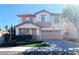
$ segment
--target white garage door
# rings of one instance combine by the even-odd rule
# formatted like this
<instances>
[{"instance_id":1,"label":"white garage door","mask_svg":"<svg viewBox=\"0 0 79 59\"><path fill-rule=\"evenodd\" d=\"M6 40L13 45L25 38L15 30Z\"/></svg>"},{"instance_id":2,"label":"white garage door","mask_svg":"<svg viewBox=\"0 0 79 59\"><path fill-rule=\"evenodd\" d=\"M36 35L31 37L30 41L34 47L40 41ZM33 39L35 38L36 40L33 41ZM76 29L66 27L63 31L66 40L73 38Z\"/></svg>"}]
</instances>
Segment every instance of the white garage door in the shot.
<instances>
[{"instance_id":1,"label":"white garage door","mask_svg":"<svg viewBox=\"0 0 79 59\"><path fill-rule=\"evenodd\" d=\"M61 32L60 30L42 30L42 31L41 35L42 39L62 39L63 35L62 37Z\"/></svg>"}]
</instances>

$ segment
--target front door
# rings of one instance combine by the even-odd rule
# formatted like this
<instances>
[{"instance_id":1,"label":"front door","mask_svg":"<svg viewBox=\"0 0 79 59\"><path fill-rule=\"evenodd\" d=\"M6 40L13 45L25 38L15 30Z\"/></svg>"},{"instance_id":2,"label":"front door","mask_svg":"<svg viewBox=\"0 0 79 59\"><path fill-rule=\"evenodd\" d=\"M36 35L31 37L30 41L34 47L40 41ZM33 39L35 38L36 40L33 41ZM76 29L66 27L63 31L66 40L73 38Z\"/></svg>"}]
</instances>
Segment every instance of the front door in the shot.
<instances>
[{"instance_id":1,"label":"front door","mask_svg":"<svg viewBox=\"0 0 79 59\"><path fill-rule=\"evenodd\" d=\"M32 28L32 31L33 39L35 39L37 35L36 34L36 28Z\"/></svg>"}]
</instances>

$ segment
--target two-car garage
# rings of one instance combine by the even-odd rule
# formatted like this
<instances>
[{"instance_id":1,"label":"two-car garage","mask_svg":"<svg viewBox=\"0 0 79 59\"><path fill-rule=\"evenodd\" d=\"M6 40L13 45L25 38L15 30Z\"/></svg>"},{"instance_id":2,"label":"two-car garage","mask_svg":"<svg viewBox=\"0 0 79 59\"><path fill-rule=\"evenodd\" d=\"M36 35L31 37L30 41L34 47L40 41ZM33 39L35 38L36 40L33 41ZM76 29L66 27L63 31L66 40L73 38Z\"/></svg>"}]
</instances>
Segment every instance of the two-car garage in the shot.
<instances>
[{"instance_id":1,"label":"two-car garage","mask_svg":"<svg viewBox=\"0 0 79 59\"><path fill-rule=\"evenodd\" d=\"M61 30L42 30L41 34L41 38L44 39L62 39L63 37L62 32L61 34Z\"/></svg>"}]
</instances>

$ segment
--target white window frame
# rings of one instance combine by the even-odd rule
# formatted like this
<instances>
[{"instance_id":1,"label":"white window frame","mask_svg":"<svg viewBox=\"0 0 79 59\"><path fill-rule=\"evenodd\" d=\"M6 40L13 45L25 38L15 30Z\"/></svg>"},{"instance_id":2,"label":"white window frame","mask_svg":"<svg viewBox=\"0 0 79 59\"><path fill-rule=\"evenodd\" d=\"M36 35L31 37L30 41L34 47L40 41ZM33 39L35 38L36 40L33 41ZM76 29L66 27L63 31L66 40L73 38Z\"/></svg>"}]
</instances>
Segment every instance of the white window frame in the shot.
<instances>
[{"instance_id":1,"label":"white window frame","mask_svg":"<svg viewBox=\"0 0 79 59\"><path fill-rule=\"evenodd\" d=\"M46 16L48 15L42 14L41 17L41 21L44 22L46 21Z\"/></svg>"},{"instance_id":2,"label":"white window frame","mask_svg":"<svg viewBox=\"0 0 79 59\"><path fill-rule=\"evenodd\" d=\"M59 17L60 16L56 15L54 17L54 23L57 24L59 23Z\"/></svg>"}]
</instances>

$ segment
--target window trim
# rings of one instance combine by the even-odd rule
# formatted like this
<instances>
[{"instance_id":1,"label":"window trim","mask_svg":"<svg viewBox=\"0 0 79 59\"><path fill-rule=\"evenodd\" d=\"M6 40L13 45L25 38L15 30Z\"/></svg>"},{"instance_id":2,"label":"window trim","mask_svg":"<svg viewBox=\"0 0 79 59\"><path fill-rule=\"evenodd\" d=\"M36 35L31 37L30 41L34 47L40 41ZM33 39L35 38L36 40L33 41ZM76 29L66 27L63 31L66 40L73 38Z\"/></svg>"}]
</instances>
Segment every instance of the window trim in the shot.
<instances>
[{"instance_id":1,"label":"window trim","mask_svg":"<svg viewBox=\"0 0 79 59\"><path fill-rule=\"evenodd\" d=\"M55 15L54 18L54 23L58 24L59 22L60 15L59 17L59 15Z\"/></svg>"},{"instance_id":2,"label":"window trim","mask_svg":"<svg viewBox=\"0 0 79 59\"><path fill-rule=\"evenodd\" d=\"M42 14L41 17L41 21L44 22L45 22L47 14L46 16L46 14Z\"/></svg>"}]
</instances>

